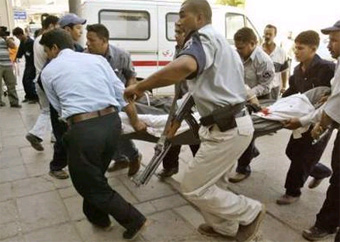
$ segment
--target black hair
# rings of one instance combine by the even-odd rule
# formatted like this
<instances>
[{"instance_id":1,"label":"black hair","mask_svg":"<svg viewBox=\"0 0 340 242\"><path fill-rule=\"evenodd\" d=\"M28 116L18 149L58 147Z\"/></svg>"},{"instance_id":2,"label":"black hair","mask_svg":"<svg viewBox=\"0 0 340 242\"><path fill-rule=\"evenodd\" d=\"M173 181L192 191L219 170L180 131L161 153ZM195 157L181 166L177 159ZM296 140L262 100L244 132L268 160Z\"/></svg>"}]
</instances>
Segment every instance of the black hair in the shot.
<instances>
[{"instance_id":1,"label":"black hair","mask_svg":"<svg viewBox=\"0 0 340 242\"><path fill-rule=\"evenodd\" d=\"M247 43L249 43L253 41L256 43L257 41L257 37L252 29L247 27L243 27L236 32L234 36L234 40L235 42L237 41Z\"/></svg>"},{"instance_id":2,"label":"black hair","mask_svg":"<svg viewBox=\"0 0 340 242\"><path fill-rule=\"evenodd\" d=\"M71 28L72 30L75 25L75 24L72 23L69 24L62 27L64 29L67 27Z\"/></svg>"},{"instance_id":3,"label":"black hair","mask_svg":"<svg viewBox=\"0 0 340 242\"><path fill-rule=\"evenodd\" d=\"M212 11L209 3L205 0L185 0L187 1L183 2L182 6L186 4L190 6L190 11L194 13L198 14L202 13L208 23L211 23L212 19Z\"/></svg>"},{"instance_id":4,"label":"black hair","mask_svg":"<svg viewBox=\"0 0 340 242\"><path fill-rule=\"evenodd\" d=\"M6 37L10 35L10 33L11 32L7 31L7 27L5 26L0 26L0 37Z\"/></svg>"},{"instance_id":5,"label":"black hair","mask_svg":"<svg viewBox=\"0 0 340 242\"><path fill-rule=\"evenodd\" d=\"M42 37L39 43L51 49L55 44L60 50L61 50L69 48L70 49L74 49L74 44L72 39L69 33L62 29L56 29L49 31L42 35Z\"/></svg>"},{"instance_id":6,"label":"black hair","mask_svg":"<svg viewBox=\"0 0 340 242\"><path fill-rule=\"evenodd\" d=\"M12 32L14 36L20 35L24 35L24 32L22 28L18 27L15 28L15 30L14 28Z\"/></svg>"},{"instance_id":7,"label":"black hair","mask_svg":"<svg viewBox=\"0 0 340 242\"><path fill-rule=\"evenodd\" d=\"M299 34L298 35L295 39L295 42L298 43L306 45L318 47L320 42L320 38L318 33L312 30L307 30L309 31L304 31Z\"/></svg>"},{"instance_id":8,"label":"black hair","mask_svg":"<svg viewBox=\"0 0 340 242\"><path fill-rule=\"evenodd\" d=\"M49 29L47 28L51 25L49 24L56 25L58 23L59 19L57 16L51 15L49 15L43 19L42 23L42 27L45 31L45 29Z\"/></svg>"},{"instance_id":9,"label":"black hair","mask_svg":"<svg viewBox=\"0 0 340 242\"><path fill-rule=\"evenodd\" d=\"M266 28L270 28L274 29L275 35L277 34L277 27L273 25L269 24L268 24L264 27Z\"/></svg>"},{"instance_id":10,"label":"black hair","mask_svg":"<svg viewBox=\"0 0 340 242\"><path fill-rule=\"evenodd\" d=\"M100 24L94 24L92 25L87 25L86 30L89 32L95 32L98 36L100 38L104 39L109 40L109 32L108 30L104 25Z\"/></svg>"}]
</instances>

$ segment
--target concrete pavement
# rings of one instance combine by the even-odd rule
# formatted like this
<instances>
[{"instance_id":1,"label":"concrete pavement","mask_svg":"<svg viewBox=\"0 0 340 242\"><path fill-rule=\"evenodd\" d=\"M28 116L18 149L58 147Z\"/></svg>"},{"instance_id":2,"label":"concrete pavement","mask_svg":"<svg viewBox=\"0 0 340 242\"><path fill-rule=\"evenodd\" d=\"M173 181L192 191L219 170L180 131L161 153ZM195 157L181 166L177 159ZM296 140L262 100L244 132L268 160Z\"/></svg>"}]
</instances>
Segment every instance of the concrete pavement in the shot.
<instances>
[{"instance_id":1,"label":"concrete pavement","mask_svg":"<svg viewBox=\"0 0 340 242\"><path fill-rule=\"evenodd\" d=\"M111 232L103 232L93 227L85 218L82 212L82 205L81 198L74 189L70 180L58 180L48 175L49 163L53 153L49 134L43 142L46 151L40 152L35 151L25 139L25 135L34 123L39 113L39 105L23 104L22 110L10 108L6 99L7 106L0 109L0 241L97 241L123 241L122 236L123 228L113 221L115 225ZM301 231L313 225L315 216L321 207L329 181L324 181L319 187L313 190L304 187L302 197L298 202L289 206L279 206L274 202L284 191L283 186L289 162L284 153L289 138L290 132L286 130L280 130L277 134L259 138L257 143L261 154L252 164L253 173L247 180L238 184L231 184L230 188L234 191L259 200L266 204L268 212L264 222L261 227L261 231L258 241L305 241L301 236ZM183 171L191 157L190 149L185 146L180 156L181 161L180 173L165 182L160 182L155 176L146 187L137 188L128 178L125 170L107 174L110 184L125 198L132 203L146 215L153 222L136 241L215 241L210 238L200 235L195 228L204 221L199 212L184 199L178 192L178 187L183 175ZM143 163L146 164L152 157L154 144L137 141L137 146L143 154ZM323 163L329 165L331 151L333 144L334 136L328 146L322 158ZM19 85L19 95L23 97L23 92Z\"/></svg>"}]
</instances>

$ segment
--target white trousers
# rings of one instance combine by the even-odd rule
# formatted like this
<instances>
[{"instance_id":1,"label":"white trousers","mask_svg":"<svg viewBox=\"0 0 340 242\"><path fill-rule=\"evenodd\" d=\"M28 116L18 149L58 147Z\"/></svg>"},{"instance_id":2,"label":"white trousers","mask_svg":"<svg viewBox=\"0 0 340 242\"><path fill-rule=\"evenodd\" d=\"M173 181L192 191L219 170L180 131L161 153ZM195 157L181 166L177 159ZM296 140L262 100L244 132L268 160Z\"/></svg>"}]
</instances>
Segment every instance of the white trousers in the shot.
<instances>
[{"instance_id":1,"label":"white trousers","mask_svg":"<svg viewBox=\"0 0 340 242\"><path fill-rule=\"evenodd\" d=\"M199 208L204 218L206 223L213 227L215 231L228 236L235 236L240 225L249 225L257 216L262 208L261 203L257 201L241 195L237 195L216 185L219 180L229 173L238 159L250 143L253 133L253 128L251 118L247 115L238 127L222 133L216 125L209 127L201 127L199 133L201 141L201 145L194 159L190 162L181 185L182 194ZM247 132L243 132L245 128ZM241 125L243 130L240 130Z\"/></svg>"},{"instance_id":2,"label":"white trousers","mask_svg":"<svg viewBox=\"0 0 340 242\"><path fill-rule=\"evenodd\" d=\"M41 112L37 119L35 124L29 132L30 133L38 137L42 140L47 132L51 132L52 130L50 116L50 111L49 102L45 93L44 92L36 82L36 88L37 94L39 98L39 103L41 108Z\"/></svg>"}]
</instances>

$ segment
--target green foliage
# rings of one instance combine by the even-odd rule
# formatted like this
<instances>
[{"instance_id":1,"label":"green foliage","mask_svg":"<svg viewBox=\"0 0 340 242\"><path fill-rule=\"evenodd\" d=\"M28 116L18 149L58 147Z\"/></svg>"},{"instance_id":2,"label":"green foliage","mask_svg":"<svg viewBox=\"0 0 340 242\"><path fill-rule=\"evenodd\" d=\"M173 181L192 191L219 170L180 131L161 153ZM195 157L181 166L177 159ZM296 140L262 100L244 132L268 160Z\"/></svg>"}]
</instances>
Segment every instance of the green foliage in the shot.
<instances>
[{"instance_id":1,"label":"green foliage","mask_svg":"<svg viewBox=\"0 0 340 242\"><path fill-rule=\"evenodd\" d=\"M229 6L242 7L242 9L245 5L245 1L247 0L216 0L216 4L228 5Z\"/></svg>"}]
</instances>

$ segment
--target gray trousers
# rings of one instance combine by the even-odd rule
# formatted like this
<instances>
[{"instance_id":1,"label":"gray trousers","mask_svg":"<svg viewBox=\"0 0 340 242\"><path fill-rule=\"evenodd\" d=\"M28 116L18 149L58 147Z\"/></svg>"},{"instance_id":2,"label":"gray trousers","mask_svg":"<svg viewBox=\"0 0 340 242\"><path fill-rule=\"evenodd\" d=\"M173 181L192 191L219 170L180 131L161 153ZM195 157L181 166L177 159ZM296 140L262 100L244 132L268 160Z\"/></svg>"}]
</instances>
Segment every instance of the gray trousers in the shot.
<instances>
[{"instance_id":1,"label":"gray trousers","mask_svg":"<svg viewBox=\"0 0 340 242\"><path fill-rule=\"evenodd\" d=\"M15 105L19 103L18 98L18 97L15 86L16 86L16 78L13 72L13 70L11 66L0 66L0 86L2 89L2 80L4 80L5 86L6 84L8 94L9 102L11 105ZM0 91L0 103L2 100L2 91Z\"/></svg>"}]
</instances>

